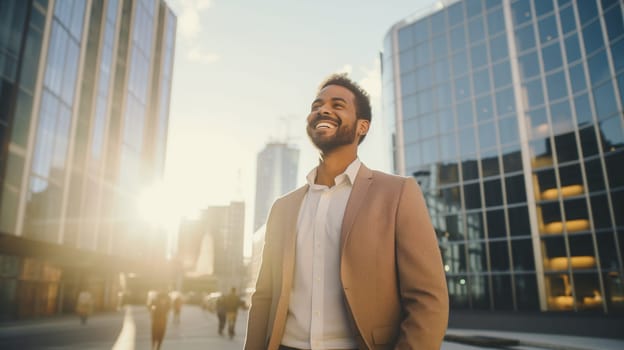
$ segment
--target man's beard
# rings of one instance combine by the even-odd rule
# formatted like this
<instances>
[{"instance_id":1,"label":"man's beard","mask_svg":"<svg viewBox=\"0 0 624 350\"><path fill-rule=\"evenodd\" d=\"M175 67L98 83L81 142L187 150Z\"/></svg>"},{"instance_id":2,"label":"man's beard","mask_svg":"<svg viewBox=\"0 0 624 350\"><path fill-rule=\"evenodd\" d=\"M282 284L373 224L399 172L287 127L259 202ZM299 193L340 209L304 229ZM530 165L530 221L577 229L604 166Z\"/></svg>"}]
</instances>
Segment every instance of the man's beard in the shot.
<instances>
[{"instance_id":1,"label":"man's beard","mask_svg":"<svg viewBox=\"0 0 624 350\"><path fill-rule=\"evenodd\" d=\"M347 125L341 125L336 128L334 135L316 135L311 132L315 131L309 127L307 129L307 133L309 137L312 142L321 152L326 154L339 147L346 145L351 144L355 141L356 135L355 124L351 128Z\"/></svg>"}]
</instances>

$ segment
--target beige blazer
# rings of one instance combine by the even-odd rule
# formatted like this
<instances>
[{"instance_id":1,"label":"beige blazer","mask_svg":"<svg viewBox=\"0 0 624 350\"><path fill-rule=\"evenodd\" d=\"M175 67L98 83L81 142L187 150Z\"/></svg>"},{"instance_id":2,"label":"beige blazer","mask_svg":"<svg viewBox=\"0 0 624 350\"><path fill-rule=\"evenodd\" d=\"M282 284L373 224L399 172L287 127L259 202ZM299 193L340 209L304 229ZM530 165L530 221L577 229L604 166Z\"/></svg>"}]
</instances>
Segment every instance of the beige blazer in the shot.
<instances>
[{"instance_id":1,"label":"beige blazer","mask_svg":"<svg viewBox=\"0 0 624 350\"><path fill-rule=\"evenodd\" d=\"M412 349L427 350L440 349L448 319L448 293L439 247L420 189L414 179L391 175L369 169L362 165L359 171L346 207L342 225L340 275L347 307L360 349ZM295 266L296 226L300 206L308 188L307 184L277 200L271 210L267 223L262 263L250 308L245 350L278 350L284 331Z\"/></svg>"}]
</instances>

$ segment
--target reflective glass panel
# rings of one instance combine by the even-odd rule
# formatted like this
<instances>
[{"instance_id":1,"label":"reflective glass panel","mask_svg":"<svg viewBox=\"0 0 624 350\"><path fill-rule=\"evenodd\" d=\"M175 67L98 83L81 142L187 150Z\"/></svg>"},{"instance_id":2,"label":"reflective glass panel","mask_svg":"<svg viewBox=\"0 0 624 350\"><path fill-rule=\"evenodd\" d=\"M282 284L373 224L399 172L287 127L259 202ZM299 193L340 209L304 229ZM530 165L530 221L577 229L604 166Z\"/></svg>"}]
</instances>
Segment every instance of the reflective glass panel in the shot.
<instances>
[{"instance_id":1,"label":"reflective glass panel","mask_svg":"<svg viewBox=\"0 0 624 350\"><path fill-rule=\"evenodd\" d=\"M460 152L461 156L466 155L474 154L476 150L474 132L474 128L466 128L459 131Z\"/></svg>"},{"instance_id":2,"label":"reflective glass panel","mask_svg":"<svg viewBox=\"0 0 624 350\"><path fill-rule=\"evenodd\" d=\"M531 109L539 106L544 104L544 96L541 79L539 78L527 83L523 87L524 101L526 109Z\"/></svg>"},{"instance_id":3,"label":"reflective glass panel","mask_svg":"<svg viewBox=\"0 0 624 350\"><path fill-rule=\"evenodd\" d=\"M474 122L474 114L472 109L472 105L471 101L466 101L456 106L457 110L457 119L459 128L466 126L472 125Z\"/></svg>"},{"instance_id":4,"label":"reflective glass panel","mask_svg":"<svg viewBox=\"0 0 624 350\"><path fill-rule=\"evenodd\" d=\"M604 13L604 19L606 24L609 41L613 42L624 34L624 23L620 6L616 6Z\"/></svg>"},{"instance_id":5,"label":"reflective glass panel","mask_svg":"<svg viewBox=\"0 0 624 350\"><path fill-rule=\"evenodd\" d=\"M597 87L593 89L593 93L595 105L595 109L599 120L603 120L611 116L616 113L618 109L615 98L613 86L610 80L601 86Z\"/></svg>"},{"instance_id":6,"label":"reflective glass panel","mask_svg":"<svg viewBox=\"0 0 624 350\"><path fill-rule=\"evenodd\" d=\"M492 103L490 94L477 99L476 104L476 111L478 120L481 121L490 120L493 116L493 110Z\"/></svg>"},{"instance_id":7,"label":"reflective glass panel","mask_svg":"<svg viewBox=\"0 0 624 350\"><path fill-rule=\"evenodd\" d=\"M574 127L573 121L572 114L569 103L567 99L557 103L554 103L550 106L551 118L553 133L558 134L570 131Z\"/></svg>"},{"instance_id":8,"label":"reflective glass panel","mask_svg":"<svg viewBox=\"0 0 624 350\"><path fill-rule=\"evenodd\" d=\"M503 168L506 174L523 170L522 165L522 159L520 151L519 146L515 145L511 145L503 148L502 152Z\"/></svg>"},{"instance_id":9,"label":"reflective glass panel","mask_svg":"<svg viewBox=\"0 0 624 350\"><path fill-rule=\"evenodd\" d=\"M582 62L569 68L569 75L573 94L586 89L587 88L584 71Z\"/></svg>"},{"instance_id":10,"label":"reflective glass panel","mask_svg":"<svg viewBox=\"0 0 624 350\"><path fill-rule=\"evenodd\" d=\"M509 61L503 61L493 66L494 83L496 88L499 88L511 84L511 74L510 70Z\"/></svg>"},{"instance_id":11,"label":"reflective glass panel","mask_svg":"<svg viewBox=\"0 0 624 350\"><path fill-rule=\"evenodd\" d=\"M490 50L491 60L494 62L503 58L508 57L508 49L506 37L505 35L500 35L490 41Z\"/></svg>"},{"instance_id":12,"label":"reflective glass panel","mask_svg":"<svg viewBox=\"0 0 624 350\"><path fill-rule=\"evenodd\" d=\"M582 30L585 47L585 51L587 56L591 55L592 53L604 48L604 44L600 22L601 21L596 21L586 27Z\"/></svg>"},{"instance_id":13,"label":"reflective glass panel","mask_svg":"<svg viewBox=\"0 0 624 350\"><path fill-rule=\"evenodd\" d=\"M503 204L502 192L500 179L494 179L492 180L484 181L484 186L485 206L490 207L499 206ZM490 237L504 237L506 231L504 217L504 211L502 210L489 211L487 214L489 233Z\"/></svg>"},{"instance_id":14,"label":"reflective glass panel","mask_svg":"<svg viewBox=\"0 0 624 350\"><path fill-rule=\"evenodd\" d=\"M535 39L535 35L533 27L531 24L528 25L516 30L515 34L516 40L516 46L518 51L520 52L534 48L536 44Z\"/></svg>"},{"instance_id":15,"label":"reflective glass panel","mask_svg":"<svg viewBox=\"0 0 624 350\"><path fill-rule=\"evenodd\" d=\"M551 0L540 0L534 2L536 17L540 17L544 15L553 11L554 9L553 1Z\"/></svg>"},{"instance_id":16,"label":"reflective glass panel","mask_svg":"<svg viewBox=\"0 0 624 350\"><path fill-rule=\"evenodd\" d=\"M411 27L404 27L400 29L399 28L398 35L399 43L399 47L403 50L410 48L413 44Z\"/></svg>"},{"instance_id":17,"label":"reflective glass panel","mask_svg":"<svg viewBox=\"0 0 624 350\"><path fill-rule=\"evenodd\" d=\"M516 26L522 23L529 21L532 17L531 13L530 2L528 1L515 1L511 6L513 19Z\"/></svg>"},{"instance_id":18,"label":"reflective glass panel","mask_svg":"<svg viewBox=\"0 0 624 350\"><path fill-rule=\"evenodd\" d=\"M583 94L578 96L574 99L574 106L576 114L578 125L585 125L593 122L593 120L591 108L588 95L587 94Z\"/></svg>"},{"instance_id":19,"label":"reflective glass panel","mask_svg":"<svg viewBox=\"0 0 624 350\"><path fill-rule=\"evenodd\" d=\"M507 203L509 204L526 202L526 192L525 188L523 175L518 175L505 178L505 183L507 199Z\"/></svg>"},{"instance_id":20,"label":"reflective glass panel","mask_svg":"<svg viewBox=\"0 0 624 350\"><path fill-rule=\"evenodd\" d=\"M448 53L447 41L445 33L432 39L433 51L434 59L445 57Z\"/></svg>"},{"instance_id":21,"label":"reflective glass panel","mask_svg":"<svg viewBox=\"0 0 624 350\"><path fill-rule=\"evenodd\" d=\"M558 40L552 44L542 49L542 55L544 67L544 71L546 72L560 68L563 64L561 53L561 49Z\"/></svg>"},{"instance_id":22,"label":"reflective glass panel","mask_svg":"<svg viewBox=\"0 0 624 350\"><path fill-rule=\"evenodd\" d=\"M624 59L621 58L624 57L624 39L623 39L611 45L611 54L612 60L614 67L615 72L617 72L621 71L624 67Z\"/></svg>"},{"instance_id":23,"label":"reflective glass panel","mask_svg":"<svg viewBox=\"0 0 624 350\"><path fill-rule=\"evenodd\" d=\"M614 235L610 231L605 233L598 233L596 237L598 248L598 252L600 259L601 269L606 270L617 271L619 265L617 253L616 249L617 245L614 240Z\"/></svg>"},{"instance_id":24,"label":"reflective glass panel","mask_svg":"<svg viewBox=\"0 0 624 350\"><path fill-rule=\"evenodd\" d=\"M529 137L533 139L542 138L548 136L550 132L550 127L548 124L548 118L546 114L546 109L542 108L539 108L527 114L530 125L529 133Z\"/></svg>"},{"instance_id":25,"label":"reflective glass panel","mask_svg":"<svg viewBox=\"0 0 624 350\"><path fill-rule=\"evenodd\" d=\"M578 1L577 3L579 18L582 25L584 25L598 16L598 11L597 6L595 1L591 0L592 1Z\"/></svg>"},{"instance_id":26,"label":"reflective glass panel","mask_svg":"<svg viewBox=\"0 0 624 350\"><path fill-rule=\"evenodd\" d=\"M441 32L444 32L447 27L446 22L446 17L444 11L439 11L430 16L431 28L432 35L435 35Z\"/></svg>"},{"instance_id":27,"label":"reflective glass panel","mask_svg":"<svg viewBox=\"0 0 624 350\"><path fill-rule=\"evenodd\" d=\"M573 34L564 40L565 43L566 57L569 64L578 60L581 58L581 52L577 34Z\"/></svg>"},{"instance_id":28,"label":"reflective glass panel","mask_svg":"<svg viewBox=\"0 0 624 350\"><path fill-rule=\"evenodd\" d=\"M610 151L614 151L624 146L624 136L622 130L621 119L618 115L608 119L600 122L599 127L600 134L602 141L603 151L606 153Z\"/></svg>"},{"instance_id":29,"label":"reflective glass panel","mask_svg":"<svg viewBox=\"0 0 624 350\"><path fill-rule=\"evenodd\" d=\"M490 310L490 285L487 276L483 275L472 275L470 279L470 287L472 298L473 308L479 310ZM469 245L469 257L470 271L484 271L486 268L486 264L485 243L481 244L474 243ZM471 252L475 256L470 256Z\"/></svg>"},{"instance_id":30,"label":"reflective glass panel","mask_svg":"<svg viewBox=\"0 0 624 350\"><path fill-rule=\"evenodd\" d=\"M608 229L612 227L612 222L608 206L608 200L606 194L602 194L598 195L594 195L590 197L590 201L591 205L594 227L597 230L604 229Z\"/></svg>"},{"instance_id":31,"label":"reflective glass panel","mask_svg":"<svg viewBox=\"0 0 624 350\"><path fill-rule=\"evenodd\" d=\"M530 142L530 148L533 168L539 168L543 167L552 166L553 162L552 154L553 156L552 148L550 143L549 138L544 138L536 140Z\"/></svg>"},{"instance_id":32,"label":"reflective glass panel","mask_svg":"<svg viewBox=\"0 0 624 350\"><path fill-rule=\"evenodd\" d=\"M473 69L475 69L483 66L487 64L487 52L485 43L481 43L471 47L470 51L471 55L471 64Z\"/></svg>"},{"instance_id":33,"label":"reflective glass panel","mask_svg":"<svg viewBox=\"0 0 624 350\"><path fill-rule=\"evenodd\" d=\"M481 166L483 177L498 176L500 175L500 169L498 155L498 153L496 149L488 151L481 152Z\"/></svg>"},{"instance_id":34,"label":"reflective glass panel","mask_svg":"<svg viewBox=\"0 0 624 350\"><path fill-rule=\"evenodd\" d=\"M610 77L609 68L608 64L607 57L604 50L595 55L588 59L587 63L590 75L592 86L596 86L599 83Z\"/></svg>"},{"instance_id":35,"label":"reflective glass panel","mask_svg":"<svg viewBox=\"0 0 624 350\"><path fill-rule=\"evenodd\" d=\"M498 127L500 138L502 144L514 143L518 142L519 138L518 133L518 126L516 118L514 116L498 120Z\"/></svg>"},{"instance_id":36,"label":"reflective glass panel","mask_svg":"<svg viewBox=\"0 0 624 350\"><path fill-rule=\"evenodd\" d=\"M612 191L611 196L613 207L614 213L620 213L624 212L624 190L617 191ZM624 226L624 216L620 215L616 215L614 219L618 227ZM624 232L624 231L620 230L619 232L620 238ZM620 249L622 249L622 243L620 240ZM604 200L603 203L607 203ZM593 201L592 204L593 207Z\"/></svg>"},{"instance_id":37,"label":"reflective glass panel","mask_svg":"<svg viewBox=\"0 0 624 350\"><path fill-rule=\"evenodd\" d=\"M490 242L490 266L492 267L492 271L509 271L509 248L506 241L501 241L497 242ZM511 292L509 298L509 302L511 302Z\"/></svg>"},{"instance_id":38,"label":"reflective glass panel","mask_svg":"<svg viewBox=\"0 0 624 350\"><path fill-rule=\"evenodd\" d=\"M496 93L496 111L498 116L502 116L510 113L515 112L515 104L513 92L513 88L507 88Z\"/></svg>"},{"instance_id":39,"label":"reflective glass panel","mask_svg":"<svg viewBox=\"0 0 624 350\"><path fill-rule=\"evenodd\" d=\"M562 30L563 33L566 34L576 29L575 17L573 7L570 6L560 10L560 18Z\"/></svg>"},{"instance_id":40,"label":"reflective glass panel","mask_svg":"<svg viewBox=\"0 0 624 350\"><path fill-rule=\"evenodd\" d=\"M531 273L532 274L515 274L514 276L516 292L516 300L518 311L539 311L539 298L538 294L535 274ZM512 249L514 244L512 243Z\"/></svg>"},{"instance_id":41,"label":"reflective glass panel","mask_svg":"<svg viewBox=\"0 0 624 350\"><path fill-rule=\"evenodd\" d=\"M588 126L579 130L579 134L581 142L582 151L585 158L598 154L598 142L596 136L595 131L593 126Z\"/></svg>"},{"instance_id":42,"label":"reflective glass panel","mask_svg":"<svg viewBox=\"0 0 624 350\"><path fill-rule=\"evenodd\" d=\"M564 72L562 71L550 74L546 78L547 88L549 101L554 101L562 98L568 96L567 87Z\"/></svg>"},{"instance_id":43,"label":"reflective glass panel","mask_svg":"<svg viewBox=\"0 0 624 350\"><path fill-rule=\"evenodd\" d=\"M484 24L483 17L480 16L473 19L468 23L469 35L470 42L474 43L475 42L483 40L485 37Z\"/></svg>"},{"instance_id":44,"label":"reflective glass panel","mask_svg":"<svg viewBox=\"0 0 624 350\"><path fill-rule=\"evenodd\" d=\"M477 209L481 208L481 196L479 183L468 184L464 185L464 192L465 206L466 210Z\"/></svg>"},{"instance_id":45,"label":"reflective glass panel","mask_svg":"<svg viewBox=\"0 0 624 350\"><path fill-rule=\"evenodd\" d=\"M455 76L457 76L463 74L468 71L468 66L466 53L465 51L461 51L454 55L452 59L453 68L453 72Z\"/></svg>"},{"instance_id":46,"label":"reflective glass panel","mask_svg":"<svg viewBox=\"0 0 624 350\"><path fill-rule=\"evenodd\" d=\"M490 82L489 69L485 68L479 71L475 71L473 74L473 91L474 95L480 95L484 93L489 92L490 88Z\"/></svg>"},{"instance_id":47,"label":"reflective glass panel","mask_svg":"<svg viewBox=\"0 0 624 350\"><path fill-rule=\"evenodd\" d=\"M559 163L570 161L575 161L579 158L575 136L573 132L568 133L560 134L554 137L555 145L557 151L557 155Z\"/></svg>"},{"instance_id":48,"label":"reflective glass panel","mask_svg":"<svg viewBox=\"0 0 624 350\"><path fill-rule=\"evenodd\" d=\"M488 13L487 17L488 31L490 36L494 35L505 30L504 15L501 7L497 9L492 11Z\"/></svg>"},{"instance_id":49,"label":"reflective glass panel","mask_svg":"<svg viewBox=\"0 0 624 350\"><path fill-rule=\"evenodd\" d=\"M463 2L459 2L454 4L449 7L447 11L448 15L448 22L450 26L456 25L458 23L463 22L464 18L463 7Z\"/></svg>"},{"instance_id":50,"label":"reflective glass panel","mask_svg":"<svg viewBox=\"0 0 624 350\"><path fill-rule=\"evenodd\" d=\"M453 115L452 110L448 109L446 109L438 112L439 117L440 129L441 132L451 131L455 128Z\"/></svg>"},{"instance_id":51,"label":"reflective glass panel","mask_svg":"<svg viewBox=\"0 0 624 350\"><path fill-rule=\"evenodd\" d=\"M478 15L481 14L482 10L482 5L481 1L467 1L466 4L466 11L468 18L470 18Z\"/></svg>"},{"instance_id":52,"label":"reflective glass panel","mask_svg":"<svg viewBox=\"0 0 624 350\"><path fill-rule=\"evenodd\" d=\"M508 207L508 213L510 233L511 236L516 236L520 237L522 236L529 237L531 234L530 227L530 223L528 209L526 206Z\"/></svg>"},{"instance_id":53,"label":"reflective glass panel","mask_svg":"<svg viewBox=\"0 0 624 350\"><path fill-rule=\"evenodd\" d=\"M469 76L464 76L455 80L454 84L454 88L455 98L456 100L460 101L466 98L470 97L470 83L468 77Z\"/></svg>"},{"instance_id":54,"label":"reflective glass panel","mask_svg":"<svg viewBox=\"0 0 624 350\"><path fill-rule=\"evenodd\" d=\"M489 149L496 146L497 142L496 137L496 133L495 124L492 122L488 122L479 125L479 141L480 149L483 150Z\"/></svg>"},{"instance_id":55,"label":"reflective glass panel","mask_svg":"<svg viewBox=\"0 0 624 350\"><path fill-rule=\"evenodd\" d=\"M557 39L558 35L557 26L556 20L554 15L552 15L547 17L540 20L538 24L539 28L539 32L540 42L543 44L547 43L553 40Z\"/></svg>"},{"instance_id":56,"label":"reflective glass panel","mask_svg":"<svg viewBox=\"0 0 624 350\"><path fill-rule=\"evenodd\" d=\"M519 66L522 79L526 80L530 78L539 74L539 66L537 54L535 51L528 53L523 55L519 57Z\"/></svg>"},{"instance_id":57,"label":"reflective glass panel","mask_svg":"<svg viewBox=\"0 0 624 350\"><path fill-rule=\"evenodd\" d=\"M465 26L461 25L451 29L450 33L451 49L453 51L464 50L466 46L466 33Z\"/></svg>"},{"instance_id":58,"label":"reflective glass panel","mask_svg":"<svg viewBox=\"0 0 624 350\"><path fill-rule=\"evenodd\" d=\"M469 157L463 157L468 160L466 160L462 162L462 176L464 181L479 179L478 165L477 161L474 159L474 155Z\"/></svg>"}]
</instances>

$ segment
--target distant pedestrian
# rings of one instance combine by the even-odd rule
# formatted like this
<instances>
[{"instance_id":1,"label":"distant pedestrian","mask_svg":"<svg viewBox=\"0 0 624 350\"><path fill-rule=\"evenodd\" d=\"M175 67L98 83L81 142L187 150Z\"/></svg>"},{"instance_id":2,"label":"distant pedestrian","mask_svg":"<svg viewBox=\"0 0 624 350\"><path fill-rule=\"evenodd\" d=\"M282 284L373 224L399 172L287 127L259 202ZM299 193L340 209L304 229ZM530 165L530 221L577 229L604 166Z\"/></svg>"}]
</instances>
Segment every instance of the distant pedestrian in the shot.
<instances>
[{"instance_id":1,"label":"distant pedestrian","mask_svg":"<svg viewBox=\"0 0 624 350\"><path fill-rule=\"evenodd\" d=\"M239 297L237 293L236 288L233 287L228 295L225 295L223 301L226 315L226 319L228 326L228 334L230 338L233 338L235 334L235 326L238 312L239 308L245 307L244 301Z\"/></svg>"},{"instance_id":2,"label":"distant pedestrian","mask_svg":"<svg viewBox=\"0 0 624 350\"><path fill-rule=\"evenodd\" d=\"M225 295L224 295L217 297L216 304L216 312L218 319L218 331L219 335L223 335L223 331L226 323L226 316L225 299Z\"/></svg>"},{"instance_id":3,"label":"distant pedestrian","mask_svg":"<svg viewBox=\"0 0 624 350\"><path fill-rule=\"evenodd\" d=\"M180 323L180 318L181 310L183 303L182 297L180 294L176 294L173 298L173 308L174 320L173 320L176 325Z\"/></svg>"},{"instance_id":4,"label":"distant pedestrian","mask_svg":"<svg viewBox=\"0 0 624 350\"><path fill-rule=\"evenodd\" d=\"M81 324L85 325L89 317L93 310L93 299L91 294L89 291L83 290L79 294L76 305L76 311L80 318Z\"/></svg>"},{"instance_id":5,"label":"distant pedestrian","mask_svg":"<svg viewBox=\"0 0 624 350\"><path fill-rule=\"evenodd\" d=\"M165 292L159 291L153 299L149 302L148 306L151 314L152 328L151 330L152 334L152 350L159 350L162 344L166 329L167 323L167 318L170 308L170 298Z\"/></svg>"}]
</instances>

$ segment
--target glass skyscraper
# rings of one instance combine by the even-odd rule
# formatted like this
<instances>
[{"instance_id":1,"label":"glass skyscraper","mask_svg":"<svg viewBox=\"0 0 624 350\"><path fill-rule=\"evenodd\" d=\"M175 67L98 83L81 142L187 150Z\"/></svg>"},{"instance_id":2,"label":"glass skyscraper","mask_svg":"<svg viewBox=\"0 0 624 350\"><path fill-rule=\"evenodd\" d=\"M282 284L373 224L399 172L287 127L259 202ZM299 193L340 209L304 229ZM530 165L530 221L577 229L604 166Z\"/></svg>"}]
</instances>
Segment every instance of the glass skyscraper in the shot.
<instances>
[{"instance_id":1,"label":"glass skyscraper","mask_svg":"<svg viewBox=\"0 0 624 350\"><path fill-rule=\"evenodd\" d=\"M452 309L499 311L565 311L621 314L624 310L623 256L624 252L624 13L623 3L617 0L465 0L437 2L436 7L422 11L394 25L385 38L383 54L383 104L385 117L393 121L393 144L394 166L396 173L415 177L421 184L438 237L446 271Z\"/></svg>"},{"instance_id":2,"label":"glass skyscraper","mask_svg":"<svg viewBox=\"0 0 624 350\"><path fill-rule=\"evenodd\" d=\"M159 178L163 172L176 25L176 17L163 0L2 0L0 6L0 216L0 319L25 318L72 310L79 289L90 289L96 300L96 308L115 307L117 291L123 289L118 273L142 270L138 259L149 258L165 262L165 235L137 220L136 200L142 186Z\"/></svg>"},{"instance_id":3,"label":"glass skyscraper","mask_svg":"<svg viewBox=\"0 0 624 350\"><path fill-rule=\"evenodd\" d=\"M299 156L299 150L296 148L285 143L276 142L272 142L267 144L263 150L258 153L256 168L256 184L255 207L253 232L259 229L266 221L273 202L279 197L296 188Z\"/></svg>"}]
</instances>

